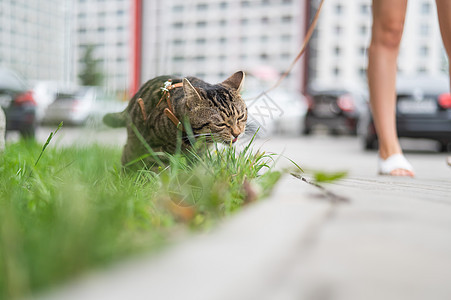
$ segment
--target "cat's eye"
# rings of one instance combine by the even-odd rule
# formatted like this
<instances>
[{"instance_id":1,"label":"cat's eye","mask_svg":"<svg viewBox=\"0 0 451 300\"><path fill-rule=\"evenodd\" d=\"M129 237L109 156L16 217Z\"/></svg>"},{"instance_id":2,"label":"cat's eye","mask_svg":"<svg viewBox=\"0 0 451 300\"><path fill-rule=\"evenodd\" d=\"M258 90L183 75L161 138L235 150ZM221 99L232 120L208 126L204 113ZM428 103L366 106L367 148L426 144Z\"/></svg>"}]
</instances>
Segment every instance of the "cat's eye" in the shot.
<instances>
[{"instance_id":1,"label":"cat's eye","mask_svg":"<svg viewBox=\"0 0 451 300\"><path fill-rule=\"evenodd\" d=\"M218 127L230 127L228 124L224 123L219 123L215 125Z\"/></svg>"},{"instance_id":2,"label":"cat's eye","mask_svg":"<svg viewBox=\"0 0 451 300\"><path fill-rule=\"evenodd\" d=\"M239 116L237 120L240 121L242 121L245 117L244 113L242 116L241 114L240 118Z\"/></svg>"}]
</instances>

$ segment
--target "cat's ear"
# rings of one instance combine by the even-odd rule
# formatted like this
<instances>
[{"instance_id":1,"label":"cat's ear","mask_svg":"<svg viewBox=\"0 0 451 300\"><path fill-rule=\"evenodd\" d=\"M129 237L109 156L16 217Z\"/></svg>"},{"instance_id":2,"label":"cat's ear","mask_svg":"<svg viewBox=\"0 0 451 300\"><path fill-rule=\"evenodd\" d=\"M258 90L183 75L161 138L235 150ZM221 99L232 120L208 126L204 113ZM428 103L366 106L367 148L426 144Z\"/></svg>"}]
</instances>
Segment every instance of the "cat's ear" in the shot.
<instances>
[{"instance_id":1,"label":"cat's ear","mask_svg":"<svg viewBox=\"0 0 451 300\"><path fill-rule=\"evenodd\" d=\"M189 108L192 109L197 106L202 102L202 99L200 95L193 85L191 84L187 78L183 78L183 87L186 99L187 99L186 103Z\"/></svg>"},{"instance_id":2,"label":"cat's ear","mask_svg":"<svg viewBox=\"0 0 451 300\"><path fill-rule=\"evenodd\" d=\"M239 92L241 89L243 85L245 77L245 73L242 71L238 71L221 83L224 85L233 89L234 89Z\"/></svg>"}]
</instances>

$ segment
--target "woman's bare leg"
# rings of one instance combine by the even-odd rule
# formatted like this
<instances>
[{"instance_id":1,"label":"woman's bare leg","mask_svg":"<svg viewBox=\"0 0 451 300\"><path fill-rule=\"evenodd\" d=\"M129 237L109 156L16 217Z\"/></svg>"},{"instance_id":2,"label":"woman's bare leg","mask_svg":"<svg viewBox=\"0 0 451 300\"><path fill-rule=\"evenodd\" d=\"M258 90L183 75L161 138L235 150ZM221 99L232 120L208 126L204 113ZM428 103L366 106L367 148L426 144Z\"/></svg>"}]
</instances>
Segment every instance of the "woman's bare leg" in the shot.
<instances>
[{"instance_id":1,"label":"woman's bare leg","mask_svg":"<svg viewBox=\"0 0 451 300\"><path fill-rule=\"evenodd\" d=\"M368 77L370 96L370 102L379 142L379 155L383 160L394 154L402 153L397 134L396 127L396 85L397 59L404 26L405 17L407 6L407 0L373 0L373 16L372 37L369 49ZM396 169L390 175L413 176L413 172L402 169ZM445 2L450 0L441 0Z\"/></svg>"},{"instance_id":2,"label":"woman's bare leg","mask_svg":"<svg viewBox=\"0 0 451 300\"><path fill-rule=\"evenodd\" d=\"M449 61L451 58L451 1L447 0L436 0L440 29L444 46L448 57L448 62L450 81L450 92L451 90L451 64ZM451 166L451 156L448 156L447 161L448 165Z\"/></svg>"},{"instance_id":3,"label":"woman's bare leg","mask_svg":"<svg viewBox=\"0 0 451 300\"><path fill-rule=\"evenodd\" d=\"M439 21L440 29L444 46L448 57L448 62L451 57L451 0L436 0L438 17L439 17ZM451 87L451 78L450 80L450 89ZM451 70L450 73L451 75Z\"/></svg>"}]
</instances>

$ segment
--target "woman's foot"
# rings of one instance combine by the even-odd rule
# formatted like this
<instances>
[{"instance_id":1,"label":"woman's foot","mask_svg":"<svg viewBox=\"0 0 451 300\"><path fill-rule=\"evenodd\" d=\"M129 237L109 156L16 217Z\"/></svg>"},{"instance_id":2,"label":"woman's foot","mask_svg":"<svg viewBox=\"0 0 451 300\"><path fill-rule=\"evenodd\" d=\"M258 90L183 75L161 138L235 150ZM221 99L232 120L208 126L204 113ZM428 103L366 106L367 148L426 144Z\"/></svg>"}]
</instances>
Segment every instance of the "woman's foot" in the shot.
<instances>
[{"instance_id":1,"label":"woman's foot","mask_svg":"<svg viewBox=\"0 0 451 300\"><path fill-rule=\"evenodd\" d=\"M386 159L379 158L378 162L379 172L380 175L401 176L410 177L414 177L415 174L411 165L406 159L403 154L394 154L390 156Z\"/></svg>"}]
</instances>

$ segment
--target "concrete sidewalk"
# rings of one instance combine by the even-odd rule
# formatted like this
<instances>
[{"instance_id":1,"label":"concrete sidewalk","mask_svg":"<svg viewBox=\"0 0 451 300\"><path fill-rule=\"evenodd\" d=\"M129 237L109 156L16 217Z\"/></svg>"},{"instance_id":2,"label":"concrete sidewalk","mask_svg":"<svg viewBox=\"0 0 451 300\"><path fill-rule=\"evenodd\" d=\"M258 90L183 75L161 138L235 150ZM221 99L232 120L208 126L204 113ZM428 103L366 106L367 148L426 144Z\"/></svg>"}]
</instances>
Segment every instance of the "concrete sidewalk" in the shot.
<instances>
[{"instance_id":1,"label":"concrete sidewalk","mask_svg":"<svg viewBox=\"0 0 451 300\"><path fill-rule=\"evenodd\" d=\"M40 299L251 299L310 299L314 300L335 299L357 300L366 299L451 299L451 183L446 181L382 177L345 179L335 184L325 185L328 191L350 201L336 201L317 187L288 175L281 180L270 198L247 207L237 215L227 220L212 232L194 237L158 255L121 264L73 283Z\"/></svg>"}]
</instances>

